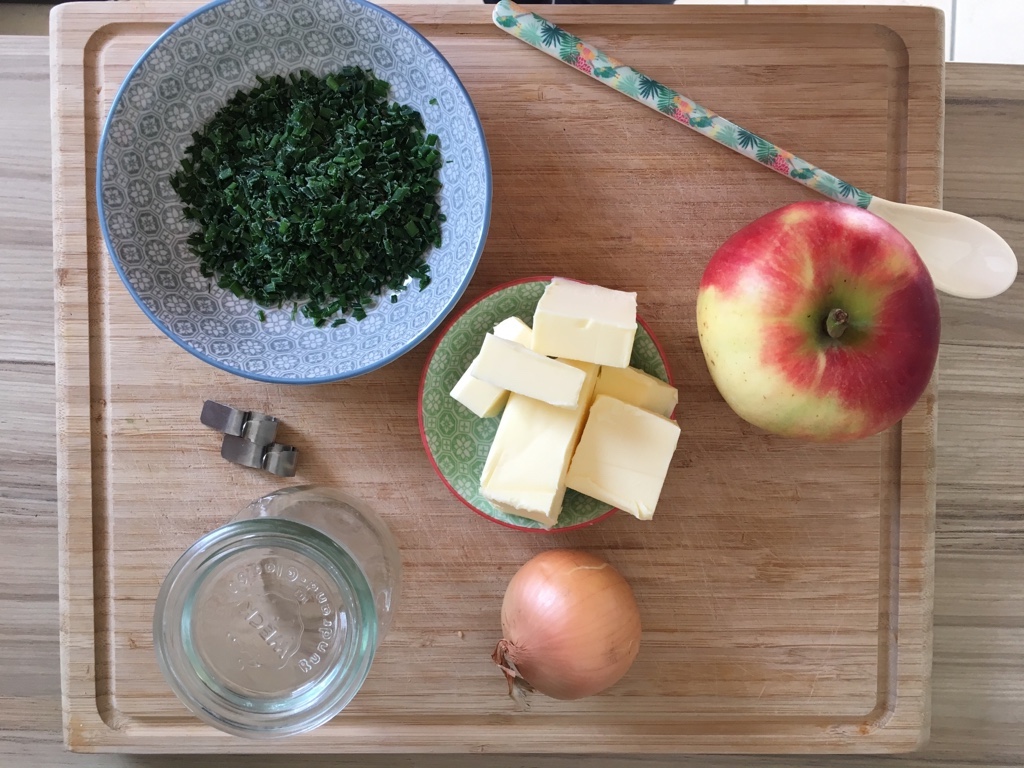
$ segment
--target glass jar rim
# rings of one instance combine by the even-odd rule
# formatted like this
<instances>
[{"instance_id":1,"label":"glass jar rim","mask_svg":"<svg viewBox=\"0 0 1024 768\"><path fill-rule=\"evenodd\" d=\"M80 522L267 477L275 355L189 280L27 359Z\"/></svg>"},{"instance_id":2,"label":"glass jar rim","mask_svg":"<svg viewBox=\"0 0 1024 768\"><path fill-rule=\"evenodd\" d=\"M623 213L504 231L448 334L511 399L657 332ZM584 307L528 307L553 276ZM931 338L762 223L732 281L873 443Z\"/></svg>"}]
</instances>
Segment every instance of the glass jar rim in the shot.
<instances>
[{"instance_id":1,"label":"glass jar rim","mask_svg":"<svg viewBox=\"0 0 1024 768\"><path fill-rule=\"evenodd\" d=\"M175 693L192 712L210 725L232 734L254 738L271 738L304 732L322 725L341 711L357 693L368 674L377 643L377 616L371 589L357 563L340 545L317 529L295 521L278 518L235 520L210 532L194 543L175 563L162 584L153 618L154 645L161 671ZM210 679L210 673L189 651L192 607L208 573L252 554L257 548L281 550L294 559L307 562L330 579L330 586L342 604L335 609L339 619L343 614L347 638L334 663L326 667L295 695L263 700L261 707L248 704L228 692L228 687Z\"/></svg>"}]
</instances>

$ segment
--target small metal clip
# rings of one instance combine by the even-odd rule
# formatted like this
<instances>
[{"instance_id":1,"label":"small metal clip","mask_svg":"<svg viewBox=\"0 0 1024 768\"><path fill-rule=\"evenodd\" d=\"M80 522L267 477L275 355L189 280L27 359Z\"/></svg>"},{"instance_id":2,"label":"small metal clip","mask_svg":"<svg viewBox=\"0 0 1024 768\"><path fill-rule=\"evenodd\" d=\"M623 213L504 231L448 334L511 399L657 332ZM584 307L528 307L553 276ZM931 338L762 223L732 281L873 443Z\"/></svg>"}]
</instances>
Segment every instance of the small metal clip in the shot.
<instances>
[{"instance_id":1,"label":"small metal clip","mask_svg":"<svg viewBox=\"0 0 1024 768\"><path fill-rule=\"evenodd\" d=\"M275 417L253 411L244 411L212 401L205 401L201 414L201 422L205 425L224 433L221 451L222 458L244 466L265 470L279 476L290 477L295 475L298 449L274 442L279 422Z\"/></svg>"},{"instance_id":2,"label":"small metal clip","mask_svg":"<svg viewBox=\"0 0 1024 768\"><path fill-rule=\"evenodd\" d=\"M221 456L228 461L252 468L263 469L263 456L267 447L258 445L241 437L225 435L222 443Z\"/></svg>"},{"instance_id":3,"label":"small metal clip","mask_svg":"<svg viewBox=\"0 0 1024 768\"><path fill-rule=\"evenodd\" d=\"M278 425L278 419L258 412L249 412L242 431L242 437L260 446L267 446L274 442Z\"/></svg>"},{"instance_id":4,"label":"small metal clip","mask_svg":"<svg viewBox=\"0 0 1024 768\"><path fill-rule=\"evenodd\" d=\"M294 447L275 443L268 446L263 458L263 468L276 475L284 477L293 477L296 471L297 451Z\"/></svg>"},{"instance_id":5,"label":"small metal clip","mask_svg":"<svg viewBox=\"0 0 1024 768\"><path fill-rule=\"evenodd\" d=\"M241 436L247 417L246 412L207 399L204 403L201 415L201 422L205 425L228 435Z\"/></svg>"}]
</instances>

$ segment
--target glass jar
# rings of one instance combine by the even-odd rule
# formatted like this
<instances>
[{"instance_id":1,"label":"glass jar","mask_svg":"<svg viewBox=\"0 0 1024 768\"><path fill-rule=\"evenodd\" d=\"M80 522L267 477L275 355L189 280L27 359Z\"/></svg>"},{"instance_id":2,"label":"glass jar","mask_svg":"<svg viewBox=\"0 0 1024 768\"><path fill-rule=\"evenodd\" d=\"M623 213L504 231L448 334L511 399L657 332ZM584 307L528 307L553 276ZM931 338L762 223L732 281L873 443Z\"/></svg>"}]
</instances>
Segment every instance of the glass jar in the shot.
<instances>
[{"instance_id":1,"label":"glass jar","mask_svg":"<svg viewBox=\"0 0 1024 768\"><path fill-rule=\"evenodd\" d=\"M391 622L400 592L400 555L391 534L379 516L360 500L339 491L300 485L279 491L252 502L227 524L203 536L178 559L161 586L154 615L154 643L161 670L175 693L199 718L224 731L253 738L269 738L308 731L328 721L347 705L365 680L377 648Z\"/></svg>"}]
</instances>

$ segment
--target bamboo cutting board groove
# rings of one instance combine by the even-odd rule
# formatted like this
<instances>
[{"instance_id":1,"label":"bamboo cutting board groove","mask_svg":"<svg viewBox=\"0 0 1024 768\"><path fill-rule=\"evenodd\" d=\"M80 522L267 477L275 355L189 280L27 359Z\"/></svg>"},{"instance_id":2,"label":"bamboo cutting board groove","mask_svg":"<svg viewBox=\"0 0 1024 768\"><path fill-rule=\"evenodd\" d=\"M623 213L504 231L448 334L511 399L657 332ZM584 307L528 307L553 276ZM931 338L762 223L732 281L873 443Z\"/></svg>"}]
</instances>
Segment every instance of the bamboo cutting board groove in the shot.
<instances>
[{"instance_id":1,"label":"bamboo cutting board groove","mask_svg":"<svg viewBox=\"0 0 1024 768\"><path fill-rule=\"evenodd\" d=\"M93 195L99 129L119 84L144 47L195 3L65 4L54 11L51 36L57 325L62 679L66 743L78 751L671 753L692 752L891 752L911 750L928 736L933 565L935 388L890 433L848 446L814 446L765 435L735 418L713 388L697 343L693 305L704 262L727 236L759 214L813 194L629 101L497 31L485 6L395 6L395 10L434 42L463 78L484 122L494 170L494 213L484 258L463 302L517 276L555 273L639 292L640 310L664 344L679 385L682 437L655 520L645 525L623 514L585 530L546 536L508 531L468 512L434 476L416 433L416 389L430 341L380 371L346 383L296 388L243 381L204 365L160 335L124 291L103 248ZM218 436L199 424L200 404L208 398L274 414L284 421L279 438L300 448L299 481L345 487L380 508L401 545L405 570L402 606L361 693L341 716L313 733L284 742L250 743L220 733L194 720L162 681L153 652L151 614L161 580L182 551L249 501L287 482L221 461ZM941 202L942 26L939 14L924 8L556 7L546 10L551 19L691 97L864 188L894 199L935 206ZM606 694L576 703L534 698L530 711L517 712L489 655L500 635L499 606L507 580L531 555L551 546L583 546L612 561L634 585L645 624L641 652L629 675Z\"/></svg>"}]
</instances>

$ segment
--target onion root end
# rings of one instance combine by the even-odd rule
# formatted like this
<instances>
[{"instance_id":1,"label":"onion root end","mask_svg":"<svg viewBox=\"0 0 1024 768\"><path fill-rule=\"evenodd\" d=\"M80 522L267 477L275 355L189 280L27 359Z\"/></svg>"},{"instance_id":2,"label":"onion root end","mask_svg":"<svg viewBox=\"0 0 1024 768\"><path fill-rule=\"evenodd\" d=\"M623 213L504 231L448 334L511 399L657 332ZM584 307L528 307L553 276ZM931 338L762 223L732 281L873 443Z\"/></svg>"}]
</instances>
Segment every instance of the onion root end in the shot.
<instances>
[{"instance_id":1,"label":"onion root end","mask_svg":"<svg viewBox=\"0 0 1024 768\"><path fill-rule=\"evenodd\" d=\"M508 687L508 694L515 702L519 711L529 710L529 703L527 699L527 694L532 693L536 690L526 681L518 671L513 661L508 657L512 645L507 639L502 639L497 644L492 654L492 660L504 673Z\"/></svg>"}]
</instances>

